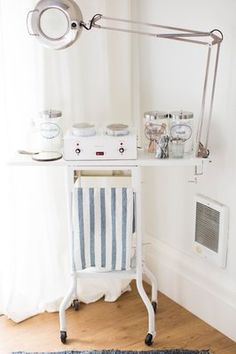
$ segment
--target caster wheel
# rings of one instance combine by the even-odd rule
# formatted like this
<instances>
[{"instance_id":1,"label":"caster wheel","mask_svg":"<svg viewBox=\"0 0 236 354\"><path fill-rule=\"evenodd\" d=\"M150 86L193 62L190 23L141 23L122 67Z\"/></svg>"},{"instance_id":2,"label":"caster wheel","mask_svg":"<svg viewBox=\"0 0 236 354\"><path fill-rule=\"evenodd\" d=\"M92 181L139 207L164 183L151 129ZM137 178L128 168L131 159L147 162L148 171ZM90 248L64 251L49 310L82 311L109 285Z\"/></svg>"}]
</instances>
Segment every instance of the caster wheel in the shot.
<instances>
[{"instance_id":1,"label":"caster wheel","mask_svg":"<svg viewBox=\"0 0 236 354\"><path fill-rule=\"evenodd\" d=\"M155 314L157 313L157 302L153 301L152 304Z\"/></svg>"},{"instance_id":2,"label":"caster wheel","mask_svg":"<svg viewBox=\"0 0 236 354\"><path fill-rule=\"evenodd\" d=\"M60 338L62 343L65 344L66 344L67 335L66 331L61 331L60 334Z\"/></svg>"},{"instance_id":3,"label":"caster wheel","mask_svg":"<svg viewBox=\"0 0 236 354\"><path fill-rule=\"evenodd\" d=\"M74 308L75 311L78 311L80 306L80 303L78 299L75 299L74 301L73 299L72 308Z\"/></svg>"},{"instance_id":4,"label":"caster wheel","mask_svg":"<svg viewBox=\"0 0 236 354\"><path fill-rule=\"evenodd\" d=\"M151 346L153 343L153 335L149 333L148 333L145 339L145 344L149 346Z\"/></svg>"}]
</instances>

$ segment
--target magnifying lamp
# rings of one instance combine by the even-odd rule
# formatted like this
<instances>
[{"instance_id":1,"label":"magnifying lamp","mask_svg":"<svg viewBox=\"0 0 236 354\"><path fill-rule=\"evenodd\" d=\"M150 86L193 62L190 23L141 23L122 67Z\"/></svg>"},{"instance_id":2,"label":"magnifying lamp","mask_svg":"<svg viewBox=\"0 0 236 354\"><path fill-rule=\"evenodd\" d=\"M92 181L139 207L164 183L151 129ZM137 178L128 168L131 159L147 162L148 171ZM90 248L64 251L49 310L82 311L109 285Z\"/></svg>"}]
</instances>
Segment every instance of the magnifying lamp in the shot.
<instances>
[{"instance_id":1,"label":"magnifying lamp","mask_svg":"<svg viewBox=\"0 0 236 354\"><path fill-rule=\"evenodd\" d=\"M82 21L82 13L77 3L72 0L40 0L37 4L34 10L30 11L27 16L27 26L29 34L34 36L45 46L57 50L66 48L73 44L78 38L82 30L80 24Z\"/></svg>"},{"instance_id":2,"label":"magnifying lamp","mask_svg":"<svg viewBox=\"0 0 236 354\"><path fill-rule=\"evenodd\" d=\"M87 30L96 29L102 29L150 36L152 37L180 41L206 46L208 50L205 78L203 91L201 112L197 134L197 140L196 144L197 148L196 155L199 157L208 157L209 153L207 148L212 114L216 80L218 66L220 46L223 39L221 31L215 29L209 32L198 31L190 29L166 26L144 22L127 20L118 18L107 17L97 13L88 23L84 23L82 14L76 0L40 0L36 5L34 9L30 11L27 16L27 28L30 35L35 36L40 43L46 47L58 50L67 48L77 41L83 29ZM210 95L210 106L207 121L207 126L204 144L200 143L205 115L206 115L206 100L211 59L211 55L213 46L217 47L214 70ZM130 29L119 27L121 23L146 28L146 30ZM103 20L113 23L110 26L101 24ZM163 30L167 30L167 33L162 33ZM119 26L114 26L115 22Z\"/></svg>"}]
</instances>

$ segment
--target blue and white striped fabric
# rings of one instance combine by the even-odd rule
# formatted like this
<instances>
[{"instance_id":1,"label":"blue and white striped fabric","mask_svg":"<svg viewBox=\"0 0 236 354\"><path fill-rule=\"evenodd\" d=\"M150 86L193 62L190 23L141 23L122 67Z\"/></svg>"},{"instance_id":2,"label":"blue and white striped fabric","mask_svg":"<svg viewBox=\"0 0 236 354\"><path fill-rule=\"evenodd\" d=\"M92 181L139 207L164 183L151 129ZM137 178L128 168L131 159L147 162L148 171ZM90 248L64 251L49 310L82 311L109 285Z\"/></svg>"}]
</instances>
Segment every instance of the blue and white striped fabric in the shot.
<instances>
[{"instance_id":1,"label":"blue and white striped fabric","mask_svg":"<svg viewBox=\"0 0 236 354\"><path fill-rule=\"evenodd\" d=\"M74 199L74 238L73 242L75 270L81 270L91 267L95 267L99 269L108 271L121 270L129 270L131 261L131 250L133 227L133 190L130 188L75 188Z\"/></svg>"}]
</instances>

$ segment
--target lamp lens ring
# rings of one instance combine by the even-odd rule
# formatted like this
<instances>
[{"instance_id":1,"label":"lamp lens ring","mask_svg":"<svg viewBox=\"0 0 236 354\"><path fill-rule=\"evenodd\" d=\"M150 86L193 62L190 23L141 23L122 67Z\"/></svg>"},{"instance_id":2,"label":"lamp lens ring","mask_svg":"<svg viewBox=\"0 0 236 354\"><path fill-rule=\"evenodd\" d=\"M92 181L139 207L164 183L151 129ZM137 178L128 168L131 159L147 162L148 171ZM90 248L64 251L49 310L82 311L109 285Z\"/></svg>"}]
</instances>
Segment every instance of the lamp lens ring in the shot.
<instances>
[{"instance_id":1,"label":"lamp lens ring","mask_svg":"<svg viewBox=\"0 0 236 354\"><path fill-rule=\"evenodd\" d=\"M72 45L78 38L81 33L82 29L79 25L82 20L83 20L81 11L77 3L73 0L40 0L33 11L31 11L31 24L32 32L37 36L37 40L46 47L57 50L64 49Z\"/></svg>"}]
</instances>

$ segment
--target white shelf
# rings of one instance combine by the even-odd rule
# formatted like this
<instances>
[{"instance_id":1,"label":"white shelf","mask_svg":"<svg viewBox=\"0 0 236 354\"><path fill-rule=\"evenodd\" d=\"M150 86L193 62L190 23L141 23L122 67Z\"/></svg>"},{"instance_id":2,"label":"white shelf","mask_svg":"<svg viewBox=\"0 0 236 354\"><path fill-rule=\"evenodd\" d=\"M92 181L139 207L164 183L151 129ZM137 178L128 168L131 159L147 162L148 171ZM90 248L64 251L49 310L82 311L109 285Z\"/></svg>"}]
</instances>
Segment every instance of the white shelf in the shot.
<instances>
[{"instance_id":1,"label":"white shelf","mask_svg":"<svg viewBox=\"0 0 236 354\"><path fill-rule=\"evenodd\" d=\"M17 154L13 156L9 159L8 164L10 166L37 166L42 167L40 166L55 167L55 166L62 167L67 166L67 164L65 160L63 159L59 159L61 160L47 162L45 161L40 162L33 160L31 156L30 155L18 154L17 152Z\"/></svg>"},{"instance_id":2,"label":"white shelf","mask_svg":"<svg viewBox=\"0 0 236 354\"><path fill-rule=\"evenodd\" d=\"M71 167L96 166L106 167L113 166L151 166L167 167L176 166L202 166L203 162L208 161L209 163L209 159L198 158L191 156L187 156L183 158L177 159L156 159L149 153L145 152L142 150L138 150L138 158L135 160L104 160L82 161L65 161L63 158L59 160L55 161L45 162L46 161L41 162L35 161L30 156L26 155L17 154L9 160L8 165L13 166L39 166L56 167L60 167L73 166Z\"/></svg>"},{"instance_id":3,"label":"white shelf","mask_svg":"<svg viewBox=\"0 0 236 354\"><path fill-rule=\"evenodd\" d=\"M192 155L193 154L183 157L185 158L177 158L157 159L151 156L153 155L142 150L138 150L138 164L141 166L171 166L200 166L205 160L210 161L207 159L197 158Z\"/></svg>"}]
</instances>

